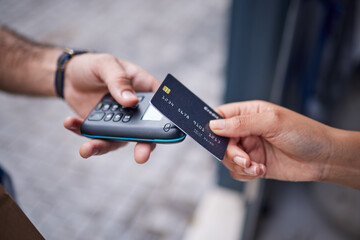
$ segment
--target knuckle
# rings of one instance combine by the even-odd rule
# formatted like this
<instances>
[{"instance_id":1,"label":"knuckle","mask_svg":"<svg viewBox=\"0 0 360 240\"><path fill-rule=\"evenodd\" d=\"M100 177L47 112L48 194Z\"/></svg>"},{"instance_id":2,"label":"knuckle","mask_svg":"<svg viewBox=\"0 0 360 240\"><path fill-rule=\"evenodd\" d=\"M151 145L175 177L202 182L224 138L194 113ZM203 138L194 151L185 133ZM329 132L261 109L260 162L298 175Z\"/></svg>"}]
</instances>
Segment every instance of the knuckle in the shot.
<instances>
[{"instance_id":1,"label":"knuckle","mask_svg":"<svg viewBox=\"0 0 360 240\"><path fill-rule=\"evenodd\" d=\"M244 122L243 118L239 117L241 116L238 116L231 118L230 124L232 128L236 129L240 128L243 124L243 120Z\"/></svg>"},{"instance_id":2,"label":"knuckle","mask_svg":"<svg viewBox=\"0 0 360 240\"><path fill-rule=\"evenodd\" d=\"M263 100L253 100L252 102L256 105L263 106L265 106L269 103Z\"/></svg>"},{"instance_id":3,"label":"knuckle","mask_svg":"<svg viewBox=\"0 0 360 240\"><path fill-rule=\"evenodd\" d=\"M282 115L281 111L278 109L274 109L272 112L272 120L277 121L280 119L281 119L281 115Z\"/></svg>"},{"instance_id":4,"label":"knuckle","mask_svg":"<svg viewBox=\"0 0 360 240\"><path fill-rule=\"evenodd\" d=\"M100 53L102 54L98 54L98 59L101 61L115 61L117 60L113 55L105 53Z\"/></svg>"},{"instance_id":5,"label":"knuckle","mask_svg":"<svg viewBox=\"0 0 360 240\"><path fill-rule=\"evenodd\" d=\"M115 62L116 63L118 62L117 58L112 55L105 53L102 53L94 55L93 60L93 66L99 69L100 70L106 68L104 67L113 66Z\"/></svg>"},{"instance_id":6,"label":"knuckle","mask_svg":"<svg viewBox=\"0 0 360 240\"><path fill-rule=\"evenodd\" d=\"M273 126L277 126L281 122L282 116L282 112L278 109L273 109L272 111L268 112L268 119L269 123Z\"/></svg>"}]
</instances>

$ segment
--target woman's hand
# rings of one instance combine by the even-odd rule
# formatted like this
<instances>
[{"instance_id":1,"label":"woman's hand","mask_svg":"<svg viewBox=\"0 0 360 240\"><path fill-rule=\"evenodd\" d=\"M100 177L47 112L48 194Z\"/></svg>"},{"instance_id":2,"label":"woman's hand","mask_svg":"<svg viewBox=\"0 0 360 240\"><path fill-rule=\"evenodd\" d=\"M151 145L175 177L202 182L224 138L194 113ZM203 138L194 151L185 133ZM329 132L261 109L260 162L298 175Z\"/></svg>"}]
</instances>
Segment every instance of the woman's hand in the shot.
<instances>
[{"instance_id":1,"label":"woman's hand","mask_svg":"<svg viewBox=\"0 0 360 240\"><path fill-rule=\"evenodd\" d=\"M283 180L294 181L319 181L323 179L325 166L331 157L332 145L330 133L334 129L304 116L282 107L263 101L250 101L227 104L216 109L225 119L211 121L210 126L213 132L218 135L223 136L230 137L228 148L223 163L230 171L234 179L241 180L251 180L260 177Z\"/></svg>"}]
</instances>

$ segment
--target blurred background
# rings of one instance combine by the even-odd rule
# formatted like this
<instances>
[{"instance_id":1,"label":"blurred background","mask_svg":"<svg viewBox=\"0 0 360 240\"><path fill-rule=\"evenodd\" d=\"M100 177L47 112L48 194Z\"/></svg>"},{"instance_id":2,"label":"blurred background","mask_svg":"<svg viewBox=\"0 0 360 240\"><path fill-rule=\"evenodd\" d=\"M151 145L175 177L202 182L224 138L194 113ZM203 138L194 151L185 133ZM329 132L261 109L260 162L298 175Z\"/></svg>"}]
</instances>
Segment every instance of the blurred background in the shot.
<instances>
[{"instance_id":1,"label":"blurred background","mask_svg":"<svg viewBox=\"0 0 360 240\"><path fill-rule=\"evenodd\" d=\"M58 99L35 98L11 95L1 92L0 123L0 162L12 177L19 205L46 239L182 239L201 197L216 183L216 160L188 137L183 143L171 145L158 145L149 162L144 165L137 165L133 159L133 143L115 152L103 156L81 159L77 149L87 140L63 129L62 123L65 117L74 114L64 102ZM41 1L37 0L27 1L0 0L0 22L34 40L61 46L110 53L121 59L132 61L145 69L162 81L168 73L172 73L210 105L215 107L220 104L224 85L223 68L225 63L227 22L229 1L165 1L153 0L117 1L113 0L99 1Z\"/></svg>"},{"instance_id":2,"label":"blurred background","mask_svg":"<svg viewBox=\"0 0 360 240\"><path fill-rule=\"evenodd\" d=\"M0 92L0 164L12 176L18 204L46 239L127 239L131 240L260 239L360 239L360 191L329 184L311 183L288 183L261 180L245 184L231 180L227 170L190 138L179 144L157 146L148 163L140 166L133 161L133 143L110 154L84 159L79 156L78 149L86 139L66 131L62 126L63 118L74 114L62 100L17 96ZM229 0L216 0L168 1L163 0L103 1L52 1L36 0L20 1L0 0L0 22L34 40L59 46L105 52L136 63L151 73L161 81L170 72L213 108L225 102L255 99L263 99L277 103L336 127L360 131L360 86L359 82L360 36L360 4L356 1L295 0L291 1Z\"/></svg>"}]
</instances>

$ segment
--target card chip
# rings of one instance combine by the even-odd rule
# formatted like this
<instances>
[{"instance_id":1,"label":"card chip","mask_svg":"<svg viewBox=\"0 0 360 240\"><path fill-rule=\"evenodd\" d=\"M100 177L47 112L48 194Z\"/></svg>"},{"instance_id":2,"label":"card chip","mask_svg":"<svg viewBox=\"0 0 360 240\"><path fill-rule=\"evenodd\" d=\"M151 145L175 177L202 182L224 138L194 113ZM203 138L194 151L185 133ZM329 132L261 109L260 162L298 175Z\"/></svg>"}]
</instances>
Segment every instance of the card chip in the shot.
<instances>
[{"instance_id":1,"label":"card chip","mask_svg":"<svg viewBox=\"0 0 360 240\"><path fill-rule=\"evenodd\" d=\"M171 90L166 86L163 86L163 91L168 94L169 94Z\"/></svg>"}]
</instances>

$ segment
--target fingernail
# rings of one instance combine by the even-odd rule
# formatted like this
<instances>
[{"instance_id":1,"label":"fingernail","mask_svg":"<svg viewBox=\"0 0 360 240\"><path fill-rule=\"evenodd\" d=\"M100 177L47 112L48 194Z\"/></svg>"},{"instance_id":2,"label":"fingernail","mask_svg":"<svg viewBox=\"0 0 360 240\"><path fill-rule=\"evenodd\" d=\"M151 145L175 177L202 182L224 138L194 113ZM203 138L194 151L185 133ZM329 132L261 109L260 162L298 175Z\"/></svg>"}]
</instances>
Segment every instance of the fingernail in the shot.
<instances>
[{"instance_id":1,"label":"fingernail","mask_svg":"<svg viewBox=\"0 0 360 240\"><path fill-rule=\"evenodd\" d=\"M79 128L75 126L71 126L70 129L71 130L77 130Z\"/></svg>"},{"instance_id":2,"label":"fingernail","mask_svg":"<svg viewBox=\"0 0 360 240\"><path fill-rule=\"evenodd\" d=\"M237 157L233 157L235 158L233 159L236 164L238 164L238 165L243 167L246 168L246 158L241 157L239 156L235 156Z\"/></svg>"},{"instance_id":3,"label":"fingernail","mask_svg":"<svg viewBox=\"0 0 360 240\"><path fill-rule=\"evenodd\" d=\"M126 99L134 98L138 98L134 95L134 93L128 90L126 90L122 92L122 97Z\"/></svg>"},{"instance_id":4,"label":"fingernail","mask_svg":"<svg viewBox=\"0 0 360 240\"><path fill-rule=\"evenodd\" d=\"M95 148L96 149L93 149L91 156L97 155L99 152L99 150Z\"/></svg>"},{"instance_id":5,"label":"fingernail","mask_svg":"<svg viewBox=\"0 0 360 240\"><path fill-rule=\"evenodd\" d=\"M264 165L260 165L259 175L264 175L265 171L265 166Z\"/></svg>"},{"instance_id":6,"label":"fingernail","mask_svg":"<svg viewBox=\"0 0 360 240\"><path fill-rule=\"evenodd\" d=\"M253 167L255 168L246 168L245 167L244 172L251 175L258 175L256 174L258 166Z\"/></svg>"},{"instance_id":7,"label":"fingernail","mask_svg":"<svg viewBox=\"0 0 360 240\"><path fill-rule=\"evenodd\" d=\"M216 130L220 130L225 129L226 125L226 121L224 119L221 119L217 120L211 120L210 123L210 128Z\"/></svg>"}]
</instances>

